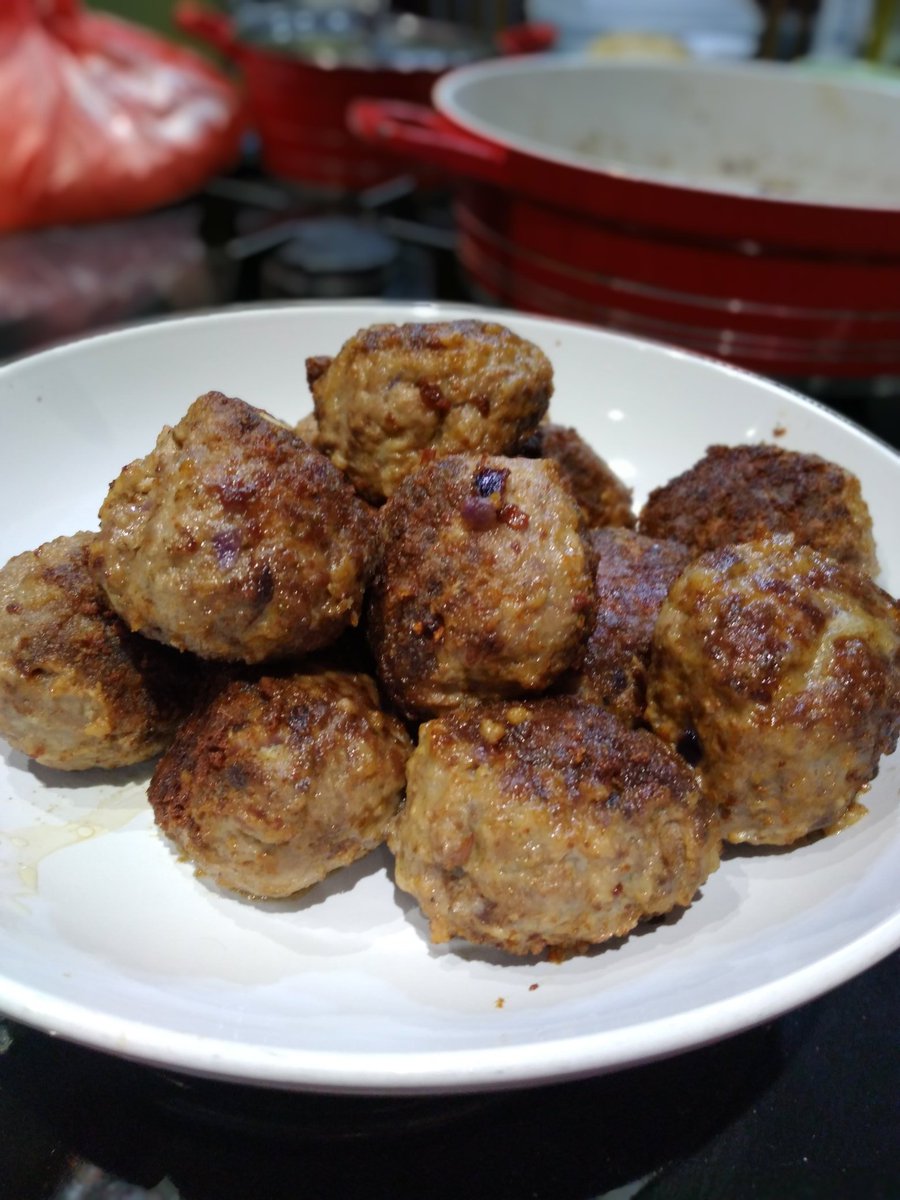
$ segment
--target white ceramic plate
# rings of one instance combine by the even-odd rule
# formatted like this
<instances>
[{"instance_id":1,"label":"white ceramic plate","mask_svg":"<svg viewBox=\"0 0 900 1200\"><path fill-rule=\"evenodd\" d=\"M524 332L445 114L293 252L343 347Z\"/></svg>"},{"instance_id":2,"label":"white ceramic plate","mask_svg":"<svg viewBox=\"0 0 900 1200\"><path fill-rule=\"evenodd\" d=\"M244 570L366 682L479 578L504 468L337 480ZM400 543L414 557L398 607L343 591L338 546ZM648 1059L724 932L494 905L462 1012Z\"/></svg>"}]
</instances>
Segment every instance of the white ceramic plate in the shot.
<instances>
[{"instance_id":1,"label":"white ceramic plate","mask_svg":"<svg viewBox=\"0 0 900 1200\"><path fill-rule=\"evenodd\" d=\"M391 884L389 861L380 852L291 902L254 903L227 896L195 878L155 830L144 795L149 769L69 776L35 766L0 743L0 1010L22 1021L125 1056L211 1076L330 1091L416 1091L490 1088L614 1069L722 1037L798 1005L861 971L900 945L900 816L897 762L887 759L865 800L869 815L837 836L785 853L744 853L729 857L684 915L563 965L511 960L461 945L430 947L420 915ZM151 324L56 348L0 369L0 561L58 535L94 526L106 486L126 462L150 449L161 424L177 420L197 394L213 388L236 394L291 421L310 409L302 361L310 353L333 353L356 329L379 320L434 319L473 311L423 305L356 305L258 308ZM543 346L556 368L555 418L578 426L634 488L636 499L697 459L709 443L766 439L828 456L859 474L873 514L886 587L900 592L900 462L894 452L815 405L766 382L690 356L580 327L504 314L497 317Z\"/></svg>"}]
</instances>

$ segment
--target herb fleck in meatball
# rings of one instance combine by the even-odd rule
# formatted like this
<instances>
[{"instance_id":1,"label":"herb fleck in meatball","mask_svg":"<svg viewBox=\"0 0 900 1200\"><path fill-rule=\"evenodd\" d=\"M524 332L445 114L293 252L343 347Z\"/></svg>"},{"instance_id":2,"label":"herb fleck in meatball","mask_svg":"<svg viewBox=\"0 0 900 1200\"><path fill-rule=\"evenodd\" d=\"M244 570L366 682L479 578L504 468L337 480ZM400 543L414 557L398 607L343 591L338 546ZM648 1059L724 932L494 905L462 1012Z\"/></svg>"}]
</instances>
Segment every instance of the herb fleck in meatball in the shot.
<instances>
[{"instance_id":1,"label":"herb fleck in meatball","mask_svg":"<svg viewBox=\"0 0 900 1200\"><path fill-rule=\"evenodd\" d=\"M420 324L377 325L362 330L345 343L333 360L323 357L307 360L307 375L313 395L318 426L318 445L348 476L361 495L375 504L392 495L404 477L430 459L457 453L507 454L527 436L545 414L552 391L552 366L542 350L499 324L463 320Z\"/></svg>"},{"instance_id":2,"label":"herb fleck in meatball","mask_svg":"<svg viewBox=\"0 0 900 1200\"><path fill-rule=\"evenodd\" d=\"M839 466L814 455L795 452L769 445L747 445L731 447L714 446L689 470L651 493L639 517L639 531L649 537L678 540L698 554L719 546L757 540L777 533L792 534L796 540L875 576L877 565L870 515L857 478Z\"/></svg>"},{"instance_id":3,"label":"herb fleck in meatball","mask_svg":"<svg viewBox=\"0 0 900 1200\"><path fill-rule=\"evenodd\" d=\"M693 556L679 543L663 540L655 541L626 529L598 529L589 531L586 539L595 559L596 614L581 667L570 674L565 688L582 699L608 707L628 724L634 724L643 718L646 696L646 677L655 622L671 585Z\"/></svg>"},{"instance_id":4,"label":"herb fleck in meatball","mask_svg":"<svg viewBox=\"0 0 900 1200\"><path fill-rule=\"evenodd\" d=\"M540 460L454 456L436 462L410 476L380 512L380 559L370 591L367 631L383 684L394 702L409 716L433 714L484 698L534 693L546 689L580 654L592 618L592 584L590 563L581 530L581 516L554 464Z\"/></svg>"},{"instance_id":5,"label":"herb fleck in meatball","mask_svg":"<svg viewBox=\"0 0 900 1200\"><path fill-rule=\"evenodd\" d=\"M94 537L87 532L60 538L11 559L0 571L0 734L12 746L45 766L72 770L124 767L155 755L169 742L192 697L199 678L199 664L193 659L131 633L110 608L87 568L87 553Z\"/></svg>"},{"instance_id":6,"label":"herb fleck in meatball","mask_svg":"<svg viewBox=\"0 0 900 1200\"><path fill-rule=\"evenodd\" d=\"M867 577L783 536L711 551L692 563L672 586L656 624L648 686L647 717L658 734L672 744L691 738L699 754L698 770L708 794L721 808L724 837L733 842L787 844L835 823L849 807L861 788L877 774L880 757L895 748L900 724L900 612L896 603Z\"/></svg>"},{"instance_id":7,"label":"herb fleck in meatball","mask_svg":"<svg viewBox=\"0 0 900 1200\"><path fill-rule=\"evenodd\" d=\"M635 523L631 491L575 429L544 422L518 449L518 453L530 457L551 459L557 463L564 481L568 484L580 505L588 528L615 527L633 527Z\"/></svg>"},{"instance_id":8,"label":"herb fleck in meatball","mask_svg":"<svg viewBox=\"0 0 900 1200\"><path fill-rule=\"evenodd\" d=\"M330 462L269 415L240 401L213 391L199 398L175 428L164 428L152 453L126 467L112 485L100 511L100 533L91 552L92 569L114 608L135 631L207 658L256 662L306 653L327 645L358 620L369 570L373 531L369 510Z\"/></svg>"},{"instance_id":9,"label":"herb fleck in meatball","mask_svg":"<svg viewBox=\"0 0 900 1200\"><path fill-rule=\"evenodd\" d=\"M595 706L569 700L493 703L455 712L422 725L419 743L408 764L407 798L388 835L398 886L415 896L429 922L432 941L444 942L455 936L517 954L538 953L549 947L559 956L629 933L642 919L688 905L719 859L718 825L689 768L650 732L628 730L615 716Z\"/></svg>"},{"instance_id":10,"label":"herb fleck in meatball","mask_svg":"<svg viewBox=\"0 0 900 1200\"><path fill-rule=\"evenodd\" d=\"M380 710L374 681L363 675L326 670L313 673L230 681L206 707L189 718L155 770L148 794L158 824L196 866L223 887L262 898L286 897L309 887L336 869L356 861L383 841L388 820L394 815L402 794L411 741L398 720Z\"/></svg>"}]
</instances>

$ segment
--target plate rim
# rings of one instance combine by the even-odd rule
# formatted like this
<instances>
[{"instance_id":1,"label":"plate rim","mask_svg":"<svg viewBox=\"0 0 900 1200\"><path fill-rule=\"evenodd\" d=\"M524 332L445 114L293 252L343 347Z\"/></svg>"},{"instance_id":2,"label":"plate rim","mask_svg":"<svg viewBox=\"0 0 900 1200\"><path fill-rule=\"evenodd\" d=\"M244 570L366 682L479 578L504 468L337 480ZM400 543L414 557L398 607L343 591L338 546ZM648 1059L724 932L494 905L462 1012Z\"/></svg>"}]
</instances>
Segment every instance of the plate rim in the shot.
<instances>
[{"instance_id":1,"label":"plate rim","mask_svg":"<svg viewBox=\"0 0 900 1200\"><path fill-rule=\"evenodd\" d=\"M214 319L237 319L248 314L261 316L293 310L312 311L370 312L374 309L414 312L422 320L486 317L500 323L509 321L583 331L611 342L638 347L649 353L661 353L674 359L701 362L723 374L750 380L772 392L790 397L802 406L811 408L835 424L845 426L895 457L900 457L900 451L886 440L849 416L806 394L790 383L773 379L748 367L722 360L701 350L686 349L646 335L605 328L583 320L521 311L497 305L473 302L424 299L373 298L326 301L315 299L276 299L203 306L185 312L156 314L109 324L85 334L65 335L35 349L27 349L0 361L0 383L8 371L32 360L51 356L84 344L126 336L137 336L149 328L164 325L186 325Z\"/></svg>"},{"instance_id":2,"label":"plate rim","mask_svg":"<svg viewBox=\"0 0 900 1200\"><path fill-rule=\"evenodd\" d=\"M162 1029L145 1021L102 1015L103 1028L96 1028L97 1012L75 1002L53 998L38 1017L25 1000L3 1008L3 1016L53 1036L152 1067L228 1082L249 1084L279 1090L351 1095L413 1095L492 1091L538 1086L612 1073L701 1048L768 1022L828 993L900 949L900 915L899 911L844 948L798 970L731 997L672 1016L578 1036L516 1046L412 1052L401 1056L397 1052L315 1051L262 1046ZM1 974L0 979L25 994L36 991ZM620 1047L601 1052L613 1038L620 1041Z\"/></svg>"}]
</instances>

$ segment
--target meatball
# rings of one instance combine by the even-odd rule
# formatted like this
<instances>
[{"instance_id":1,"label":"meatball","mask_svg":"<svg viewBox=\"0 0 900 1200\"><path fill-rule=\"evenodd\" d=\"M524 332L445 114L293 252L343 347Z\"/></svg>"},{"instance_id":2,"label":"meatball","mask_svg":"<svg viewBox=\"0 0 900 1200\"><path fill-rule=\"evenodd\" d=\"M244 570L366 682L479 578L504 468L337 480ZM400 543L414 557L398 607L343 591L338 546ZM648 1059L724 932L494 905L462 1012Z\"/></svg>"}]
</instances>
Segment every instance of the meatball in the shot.
<instances>
[{"instance_id":1,"label":"meatball","mask_svg":"<svg viewBox=\"0 0 900 1200\"><path fill-rule=\"evenodd\" d=\"M427 324L379 325L364 329L343 345L334 359L316 358L307 361L307 375L313 395L319 432L319 445L368 501L378 503L393 494L404 477L430 459L457 453L507 454L527 436L545 414L552 391L552 366L542 350L500 325L470 320Z\"/></svg>"},{"instance_id":2,"label":"meatball","mask_svg":"<svg viewBox=\"0 0 900 1200\"><path fill-rule=\"evenodd\" d=\"M380 512L380 557L370 593L367 630L381 679L392 700L410 717L445 711L479 698L494 698L538 692L548 687L580 655L592 618L592 580L579 511L554 464L540 460L453 456L438 461L411 475Z\"/></svg>"},{"instance_id":3,"label":"meatball","mask_svg":"<svg viewBox=\"0 0 900 1200\"><path fill-rule=\"evenodd\" d=\"M781 535L771 539L710 551L688 566L670 590L655 627L648 690L647 718L659 735L672 744L692 745L705 790L721 809L724 837L733 842L788 844L838 821L862 787L877 774L880 756L895 748L900 722L900 611L897 604L867 577Z\"/></svg>"},{"instance_id":4,"label":"meatball","mask_svg":"<svg viewBox=\"0 0 900 1200\"><path fill-rule=\"evenodd\" d=\"M564 479L580 504L588 529L612 526L633 527L636 519L632 507L632 493L604 461L575 430L550 423L543 423L518 449L518 453L526 456L550 459L556 462Z\"/></svg>"},{"instance_id":5,"label":"meatball","mask_svg":"<svg viewBox=\"0 0 900 1200\"><path fill-rule=\"evenodd\" d=\"M647 536L681 541L697 554L724 545L757 540L778 533L790 534L821 552L873 575L878 573L870 515L857 478L841 467L812 454L803 454L768 445L745 445L736 447L712 446L695 466L649 495L639 518L639 531Z\"/></svg>"},{"instance_id":6,"label":"meatball","mask_svg":"<svg viewBox=\"0 0 900 1200\"><path fill-rule=\"evenodd\" d=\"M580 669L569 674L566 689L582 699L608 707L629 725L642 720L646 699L646 677L655 622L671 585L693 556L678 542L653 540L626 529L589 530L587 541L596 561L595 575L596 615Z\"/></svg>"},{"instance_id":7,"label":"meatball","mask_svg":"<svg viewBox=\"0 0 900 1200\"><path fill-rule=\"evenodd\" d=\"M298 421L294 428L295 434L309 446L314 449L318 449L318 427L314 413L309 413L299 421Z\"/></svg>"},{"instance_id":8,"label":"meatball","mask_svg":"<svg viewBox=\"0 0 900 1200\"><path fill-rule=\"evenodd\" d=\"M183 725L172 745L158 763L148 794L158 825L199 869L224 888L263 898L285 897L306 889L337 868L352 863L383 842L388 820L394 815L403 792L410 741L399 720L381 711L373 679L361 674L324 670L313 673L231 680Z\"/></svg>"},{"instance_id":9,"label":"meatball","mask_svg":"<svg viewBox=\"0 0 900 1200\"><path fill-rule=\"evenodd\" d=\"M698 888L719 863L718 825L688 766L649 732L628 730L613 714L593 705L561 699L489 704L449 714L421 726L419 743L408 764L406 801L388 835L398 886L415 897L429 921L432 941L444 942L455 936L517 954L539 953L549 946L558 957L626 934L644 919L690 903Z\"/></svg>"},{"instance_id":10,"label":"meatball","mask_svg":"<svg viewBox=\"0 0 900 1200\"><path fill-rule=\"evenodd\" d=\"M100 511L100 533L91 552L92 569L114 608L135 631L207 658L255 662L307 653L329 643L359 618L375 532L369 511L330 462L269 415L239 400L213 391L199 398L176 427L163 429L151 454L127 466L112 485Z\"/></svg>"},{"instance_id":11,"label":"meatball","mask_svg":"<svg viewBox=\"0 0 900 1200\"><path fill-rule=\"evenodd\" d=\"M168 744L193 695L199 674L197 661L131 633L110 608L87 568L87 554L94 535L81 533L57 539L11 559L0 571L0 734L13 747L45 766L73 770L122 767L152 757Z\"/></svg>"}]
</instances>

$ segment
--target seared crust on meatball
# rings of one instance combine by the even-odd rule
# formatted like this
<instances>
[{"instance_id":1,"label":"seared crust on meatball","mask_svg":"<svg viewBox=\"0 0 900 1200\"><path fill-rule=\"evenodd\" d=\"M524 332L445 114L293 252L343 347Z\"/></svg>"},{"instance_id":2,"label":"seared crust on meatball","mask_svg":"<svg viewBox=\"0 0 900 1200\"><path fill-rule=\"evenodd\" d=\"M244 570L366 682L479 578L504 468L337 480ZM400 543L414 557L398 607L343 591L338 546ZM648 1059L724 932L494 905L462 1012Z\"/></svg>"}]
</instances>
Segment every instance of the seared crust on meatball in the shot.
<instances>
[{"instance_id":1,"label":"seared crust on meatball","mask_svg":"<svg viewBox=\"0 0 900 1200\"><path fill-rule=\"evenodd\" d=\"M700 885L719 864L718 825L689 768L648 731L630 731L611 714L595 706L569 700L494 703L452 713L421 726L419 743L408 764L407 798L388 835L398 887L414 895L429 921L432 941L444 942L455 936L522 955L553 948L558 957L628 933L643 919L690 903Z\"/></svg>"},{"instance_id":2,"label":"seared crust on meatball","mask_svg":"<svg viewBox=\"0 0 900 1200\"><path fill-rule=\"evenodd\" d=\"M100 534L91 551L92 568L113 606L134 631L208 658L256 662L306 653L329 643L358 620L373 547L373 527L369 511L330 462L269 415L240 401L213 391L199 398L176 427L163 429L151 454L127 466L112 485L100 511Z\"/></svg>"},{"instance_id":3,"label":"seared crust on meatball","mask_svg":"<svg viewBox=\"0 0 900 1200\"><path fill-rule=\"evenodd\" d=\"M656 624L648 688L647 717L658 734L672 744L692 738L700 755L698 769L707 793L721 808L724 836L734 843L787 844L835 823L850 806L860 789L877 774L880 756L894 750L900 724L900 612L896 603L867 577L783 536L712 551L690 564L671 588Z\"/></svg>"},{"instance_id":4,"label":"seared crust on meatball","mask_svg":"<svg viewBox=\"0 0 900 1200\"><path fill-rule=\"evenodd\" d=\"M227 889L263 898L286 897L311 886L337 868L352 863L381 843L402 795L411 741L398 720L380 710L374 680L364 675L334 671L229 681L207 707L190 717L156 768L148 794L158 825L202 872Z\"/></svg>"},{"instance_id":5,"label":"seared crust on meatball","mask_svg":"<svg viewBox=\"0 0 900 1200\"><path fill-rule=\"evenodd\" d=\"M294 428L294 433L309 446L314 449L318 449L318 427L314 413L309 413L298 421Z\"/></svg>"},{"instance_id":6,"label":"seared crust on meatball","mask_svg":"<svg viewBox=\"0 0 900 1200\"><path fill-rule=\"evenodd\" d=\"M580 654L592 618L592 578L577 505L561 482L555 464L539 460L454 456L436 462L410 476L380 512L380 556L370 591L367 630L382 682L394 703L409 717L445 711L478 699L533 693L546 689Z\"/></svg>"},{"instance_id":7,"label":"seared crust on meatball","mask_svg":"<svg viewBox=\"0 0 900 1200\"><path fill-rule=\"evenodd\" d=\"M190 702L199 677L197 661L131 633L110 608L87 568L87 553L95 535L80 533L60 538L11 559L0 571L0 733L10 745L47 767L75 770L119 767L139 762L159 752L171 739Z\"/></svg>"},{"instance_id":8,"label":"seared crust on meatball","mask_svg":"<svg viewBox=\"0 0 900 1200\"><path fill-rule=\"evenodd\" d=\"M508 454L537 425L547 408L552 391L552 366L540 348L500 325L471 320L432 323L370 326L347 341L332 360L322 357L306 362L319 430L319 446L348 477L364 498L377 504L394 493L404 477L431 458L458 453Z\"/></svg>"},{"instance_id":9,"label":"seared crust on meatball","mask_svg":"<svg viewBox=\"0 0 900 1200\"><path fill-rule=\"evenodd\" d=\"M518 449L518 453L528 457L551 459L557 463L564 481L568 484L581 507L587 528L618 527L634 527L636 520L632 507L632 493L607 464L584 440L575 429L543 422Z\"/></svg>"},{"instance_id":10,"label":"seared crust on meatball","mask_svg":"<svg viewBox=\"0 0 900 1200\"><path fill-rule=\"evenodd\" d=\"M792 534L796 540L875 576L878 570L870 515L857 478L841 467L815 455L804 454L769 445L746 445L731 447L715 445L691 469L651 493L639 517L639 532L654 538L668 538L682 542L698 554L722 545L753 541L776 533Z\"/></svg>"},{"instance_id":11,"label":"seared crust on meatball","mask_svg":"<svg viewBox=\"0 0 900 1200\"><path fill-rule=\"evenodd\" d=\"M581 667L569 676L566 689L584 700L600 704L614 712L627 724L635 724L643 718L646 699L646 677L655 622L671 585L692 557L687 548L676 542L650 539L626 529L601 529L587 532L587 541L595 561L596 614Z\"/></svg>"}]
</instances>

